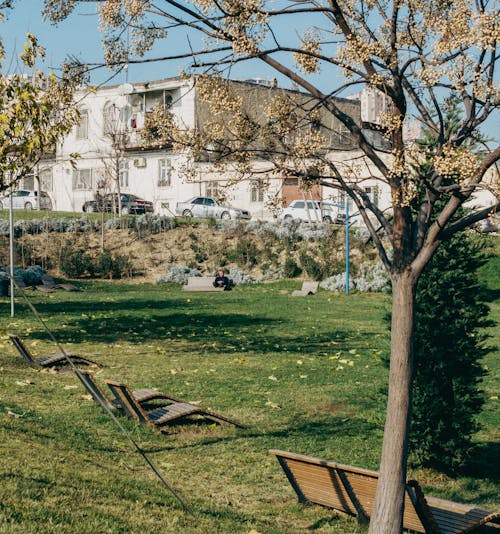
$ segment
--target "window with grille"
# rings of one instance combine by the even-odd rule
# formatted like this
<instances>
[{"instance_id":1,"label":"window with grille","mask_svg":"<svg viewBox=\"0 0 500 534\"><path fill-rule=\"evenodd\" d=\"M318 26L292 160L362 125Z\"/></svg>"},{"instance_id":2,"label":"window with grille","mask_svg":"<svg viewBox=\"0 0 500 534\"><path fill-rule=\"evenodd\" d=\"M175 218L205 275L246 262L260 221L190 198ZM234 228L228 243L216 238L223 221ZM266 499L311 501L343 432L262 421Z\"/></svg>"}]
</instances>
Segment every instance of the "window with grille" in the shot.
<instances>
[{"instance_id":1,"label":"window with grille","mask_svg":"<svg viewBox=\"0 0 500 534\"><path fill-rule=\"evenodd\" d=\"M44 169L40 171L39 175L40 185L40 189L43 191L52 191L53 189L53 180L52 169L47 168L49 169Z\"/></svg>"},{"instance_id":2,"label":"window with grille","mask_svg":"<svg viewBox=\"0 0 500 534\"><path fill-rule=\"evenodd\" d=\"M158 163L158 187L166 187L171 185L171 181L172 169L171 161L168 159L160 159Z\"/></svg>"},{"instance_id":3,"label":"window with grille","mask_svg":"<svg viewBox=\"0 0 500 534\"><path fill-rule=\"evenodd\" d=\"M88 130L89 116L87 110L80 110L80 120L76 128L76 139L88 139Z\"/></svg>"},{"instance_id":4,"label":"window with grille","mask_svg":"<svg viewBox=\"0 0 500 534\"><path fill-rule=\"evenodd\" d=\"M376 186L367 186L363 188L363 189L370 199L370 200L375 207L378 207L379 201L379 188Z\"/></svg>"},{"instance_id":5,"label":"window with grille","mask_svg":"<svg viewBox=\"0 0 500 534\"><path fill-rule=\"evenodd\" d=\"M129 164L128 160L122 160L120 163L119 172L119 176L120 186L123 188L127 188L129 185Z\"/></svg>"},{"instance_id":6,"label":"window with grille","mask_svg":"<svg viewBox=\"0 0 500 534\"><path fill-rule=\"evenodd\" d=\"M219 184L219 183L215 181L210 181L212 182L207 182L205 190L205 193L207 197L217 198L220 189Z\"/></svg>"},{"instance_id":7,"label":"window with grille","mask_svg":"<svg viewBox=\"0 0 500 534\"><path fill-rule=\"evenodd\" d=\"M263 202L264 200L264 189L263 184L257 181L251 183L251 202Z\"/></svg>"},{"instance_id":8,"label":"window with grille","mask_svg":"<svg viewBox=\"0 0 500 534\"><path fill-rule=\"evenodd\" d=\"M92 169L77 169L73 171L73 190L77 191L78 190L92 190Z\"/></svg>"},{"instance_id":9,"label":"window with grille","mask_svg":"<svg viewBox=\"0 0 500 534\"><path fill-rule=\"evenodd\" d=\"M103 134L109 134L113 133L116 129L117 124L116 115L116 108L115 104L107 103L104 108L103 113Z\"/></svg>"},{"instance_id":10,"label":"window with grille","mask_svg":"<svg viewBox=\"0 0 500 534\"><path fill-rule=\"evenodd\" d=\"M340 145L351 145L352 141L351 134L350 130L343 124L340 124L338 131L339 131L339 141Z\"/></svg>"}]
</instances>

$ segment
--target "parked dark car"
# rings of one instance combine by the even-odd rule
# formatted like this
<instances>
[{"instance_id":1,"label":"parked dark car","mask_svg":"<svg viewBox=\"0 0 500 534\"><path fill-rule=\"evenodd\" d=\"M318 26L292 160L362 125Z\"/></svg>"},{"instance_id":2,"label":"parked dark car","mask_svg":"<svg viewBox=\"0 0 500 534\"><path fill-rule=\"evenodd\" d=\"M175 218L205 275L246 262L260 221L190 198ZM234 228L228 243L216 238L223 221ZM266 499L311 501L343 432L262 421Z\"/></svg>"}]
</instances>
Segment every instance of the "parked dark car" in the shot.
<instances>
[{"instance_id":1,"label":"parked dark car","mask_svg":"<svg viewBox=\"0 0 500 534\"><path fill-rule=\"evenodd\" d=\"M83 204L82 209L85 212L109 212L118 213L119 210L118 193L110 193L103 196L99 196L94 200L87 201ZM153 213L153 203L140 198L138 196L131 194L125 193L121 195L122 214L136 214Z\"/></svg>"}]
</instances>

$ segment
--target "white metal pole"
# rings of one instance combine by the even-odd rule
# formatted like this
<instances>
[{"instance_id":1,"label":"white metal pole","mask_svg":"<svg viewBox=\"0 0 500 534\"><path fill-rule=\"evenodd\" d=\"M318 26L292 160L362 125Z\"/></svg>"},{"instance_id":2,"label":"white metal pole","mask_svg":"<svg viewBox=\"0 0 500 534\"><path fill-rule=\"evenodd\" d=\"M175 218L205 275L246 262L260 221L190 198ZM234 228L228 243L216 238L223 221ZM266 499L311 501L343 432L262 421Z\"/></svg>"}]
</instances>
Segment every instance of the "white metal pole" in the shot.
<instances>
[{"instance_id":1,"label":"white metal pole","mask_svg":"<svg viewBox=\"0 0 500 534\"><path fill-rule=\"evenodd\" d=\"M14 296L14 237L13 210L13 196L12 198L13 189L12 182L10 185L9 208L9 245L10 267L10 291L11 313L11 317L14 317L15 313Z\"/></svg>"}]
</instances>

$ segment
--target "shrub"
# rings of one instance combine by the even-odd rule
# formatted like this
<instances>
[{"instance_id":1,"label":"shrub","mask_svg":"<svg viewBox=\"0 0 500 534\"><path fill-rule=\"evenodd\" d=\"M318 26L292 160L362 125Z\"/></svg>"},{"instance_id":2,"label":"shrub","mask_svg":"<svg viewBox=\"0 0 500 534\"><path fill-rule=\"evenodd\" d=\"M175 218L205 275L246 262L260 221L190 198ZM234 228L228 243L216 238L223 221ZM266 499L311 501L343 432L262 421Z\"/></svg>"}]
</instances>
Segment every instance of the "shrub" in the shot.
<instances>
[{"instance_id":1,"label":"shrub","mask_svg":"<svg viewBox=\"0 0 500 534\"><path fill-rule=\"evenodd\" d=\"M80 278L87 274L92 276L94 272L94 266L91 258L84 249L75 249L67 244L61 251L60 269L62 273L71 278Z\"/></svg>"},{"instance_id":2,"label":"shrub","mask_svg":"<svg viewBox=\"0 0 500 534\"><path fill-rule=\"evenodd\" d=\"M156 283L161 283L170 282L177 283L183 285L187 284L187 280L189 277L202 276L199 270L190 268L186 266L178 265L170 265L169 263L166 267L167 271L167 274L158 278Z\"/></svg>"},{"instance_id":3,"label":"shrub","mask_svg":"<svg viewBox=\"0 0 500 534\"><path fill-rule=\"evenodd\" d=\"M485 372L480 363L483 356L492 350L485 346L486 335L480 330L491 324L486 319L488 312L478 280L478 269L486 261L481 242L471 234L461 233L444 242L438 249L419 279L416 298L414 344L414 369L412 395L412 417L409 441L410 461L413 465L432 467L447 470L454 470L466 461L473 449L472 436L479 428L476 418L484 402L480 385Z\"/></svg>"},{"instance_id":4,"label":"shrub","mask_svg":"<svg viewBox=\"0 0 500 534\"><path fill-rule=\"evenodd\" d=\"M480 330L488 324L486 317L489 310L483 299L478 280L478 268L487 261L482 251L482 241L471 234L461 234L442 244L423 273L418 283L415 316L415 340L414 352L415 366L413 388L413 415L410 439L411 458L414 463L441 468L454 468L463 463L471 452L473 435L479 428L476 418L484 402L480 384L485 373L479 360L490 351L484 344L486 335Z\"/></svg>"},{"instance_id":5,"label":"shrub","mask_svg":"<svg viewBox=\"0 0 500 534\"><path fill-rule=\"evenodd\" d=\"M227 276L231 280L233 285L245 285L258 283L252 276L239 270L235 268L231 268Z\"/></svg>"},{"instance_id":6,"label":"shrub","mask_svg":"<svg viewBox=\"0 0 500 534\"><path fill-rule=\"evenodd\" d=\"M285 260L283 266L283 274L285 278L294 278L300 275L302 271L299 266L289 253L285 255Z\"/></svg>"},{"instance_id":7,"label":"shrub","mask_svg":"<svg viewBox=\"0 0 500 534\"><path fill-rule=\"evenodd\" d=\"M299 257L302 268L307 274L315 280L322 280L324 272L322 265L313 256L309 254L303 249L300 253Z\"/></svg>"},{"instance_id":8,"label":"shrub","mask_svg":"<svg viewBox=\"0 0 500 534\"><path fill-rule=\"evenodd\" d=\"M104 250L97 258L95 269L95 274L99 276L111 279L116 278L121 278L127 275L131 272L132 268L130 261L126 256L122 255L113 256L109 250Z\"/></svg>"},{"instance_id":9,"label":"shrub","mask_svg":"<svg viewBox=\"0 0 500 534\"><path fill-rule=\"evenodd\" d=\"M226 253L227 259L241 267L251 267L257 264L259 260L259 250L255 243L249 237L243 237L238 240L234 249L229 249Z\"/></svg>"}]
</instances>

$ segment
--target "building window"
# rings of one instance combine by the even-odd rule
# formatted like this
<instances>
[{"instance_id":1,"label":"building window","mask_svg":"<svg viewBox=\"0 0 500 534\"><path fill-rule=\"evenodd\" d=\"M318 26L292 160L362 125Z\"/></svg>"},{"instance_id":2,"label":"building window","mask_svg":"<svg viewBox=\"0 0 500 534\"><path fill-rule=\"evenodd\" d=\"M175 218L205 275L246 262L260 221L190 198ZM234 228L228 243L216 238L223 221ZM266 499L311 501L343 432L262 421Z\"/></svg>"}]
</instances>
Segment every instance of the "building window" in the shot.
<instances>
[{"instance_id":1,"label":"building window","mask_svg":"<svg viewBox=\"0 0 500 534\"><path fill-rule=\"evenodd\" d=\"M284 185L287 186L297 186L298 188L299 182L299 181L297 177L292 177L294 178L285 178L284 181Z\"/></svg>"},{"instance_id":2,"label":"building window","mask_svg":"<svg viewBox=\"0 0 500 534\"><path fill-rule=\"evenodd\" d=\"M351 145L352 141L351 137L351 133L349 129L343 124L340 124L339 129L339 143L344 146Z\"/></svg>"},{"instance_id":3,"label":"building window","mask_svg":"<svg viewBox=\"0 0 500 534\"><path fill-rule=\"evenodd\" d=\"M73 191L86 190L92 190L92 169L77 169L73 171Z\"/></svg>"},{"instance_id":4,"label":"building window","mask_svg":"<svg viewBox=\"0 0 500 534\"><path fill-rule=\"evenodd\" d=\"M41 170L39 174L40 188L43 191L52 191L53 189L53 182L52 169L47 168L49 169L45 169Z\"/></svg>"},{"instance_id":5,"label":"building window","mask_svg":"<svg viewBox=\"0 0 500 534\"><path fill-rule=\"evenodd\" d=\"M22 188L28 190L36 190L35 183L34 175L32 174L27 174L22 180Z\"/></svg>"},{"instance_id":6,"label":"building window","mask_svg":"<svg viewBox=\"0 0 500 534\"><path fill-rule=\"evenodd\" d=\"M172 167L170 159L160 159L158 162L158 187L165 187L171 185L171 181Z\"/></svg>"},{"instance_id":7,"label":"building window","mask_svg":"<svg viewBox=\"0 0 500 534\"><path fill-rule=\"evenodd\" d=\"M220 189L219 184L219 183L215 181L210 181L212 182L207 182L206 186L205 193L207 197L217 198Z\"/></svg>"},{"instance_id":8,"label":"building window","mask_svg":"<svg viewBox=\"0 0 500 534\"><path fill-rule=\"evenodd\" d=\"M264 200L264 187L262 183L258 181L254 181L251 185L251 202L255 203L258 202L263 202Z\"/></svg>"},{"instance_id":9,"label":"building window","mask_svg":"<svg viewBox=\"0 0 500 534\"><path fill-rule=\"evenodd\" d=\"M122 160L120 163L119 173L119 177L120 187L125 188L129 187L129 164L128 160Z\"/></svg>"},{"instance_id":10,"label":"building window","mask_svg":"<svg viewBox=\"0 0 500 534\"><path fill-rule=\"evenodd\" d=\"M88 139L88 126L89 118L87 110L80 110L80 120L76 128L76 139Z\"/></svg>"},{"instance_id":11,"label":"building window","mask_svg":"<svg viewBox=\"0 0 500 534\"><path fill-rule=\"evenodd\" d=\"M103 113L103 133L106 135L111 134L115 132L117 126L116 113L116 107L113 103L108 103L104 106Z\"/></svg>"},{"instance_id":12,"label":"building window","mask_svg":"<svg viewBox=\"0 0 500 534\"><path fill-rule=\"evenodd\" d=\"M368 186L363 188L365 192L369 198L372 204L376 207L378 207L379 201L379 188L376 186Z\"/></svg>"}]
</instances>

